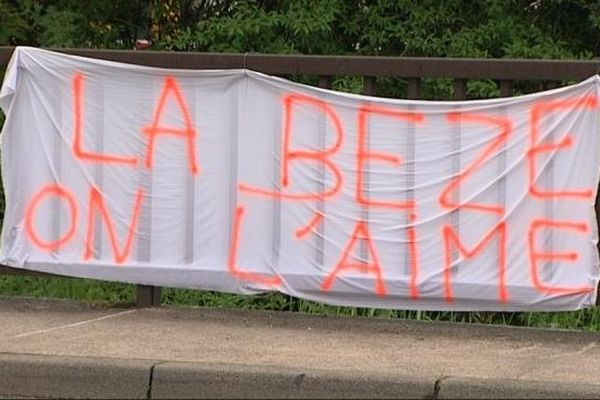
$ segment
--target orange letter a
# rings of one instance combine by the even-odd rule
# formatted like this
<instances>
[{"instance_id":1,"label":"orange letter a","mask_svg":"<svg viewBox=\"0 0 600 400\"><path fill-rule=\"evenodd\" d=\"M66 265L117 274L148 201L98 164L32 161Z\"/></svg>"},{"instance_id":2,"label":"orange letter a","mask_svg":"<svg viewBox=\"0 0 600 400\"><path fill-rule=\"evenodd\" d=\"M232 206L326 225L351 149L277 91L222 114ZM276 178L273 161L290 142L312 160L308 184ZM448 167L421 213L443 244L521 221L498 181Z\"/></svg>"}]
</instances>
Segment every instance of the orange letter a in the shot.
<instances>
[{"instance_id":1,"label":"orange letter a","mask_svg":"<svg viewBox=\"0 0 600 400\"><path fill-rule=\"evenodd\" d=\"M338 275L342 270L355 269L363 273L374 273L376 278L375 291L376 295L381 296L385 296L387 292L377 254L369 232L368 226L365 221L359 221L356 226L350 240L344 249L341 257L334 269L321 284L322 291L329 291ZM369 254L373 261L370 263L366 263L362 260L358 261L349 260L350 253L358 240L365 240Z\"/></svg>"},{"instance_id":2,"label":"orange letter a","mask_svg":"<svg viewBox=\"0 0 600 400\"><path fill-rule=\"evenodd\" d=\"M193 176L198 172L198 168L196 160L196 130L194 129L187 104L181 92L181 90L174 77L168 76L164 79L164 84L153 119L152 124L143 128L143 132L149 136L145 162L146 168L152 168L154 151L155 139L157 135L169 135L181 137L187 139L188 157L190 170ZM163 114L169 94L173 96L176 103L180 110L184 120L185 128L174 127L159 126L159 122Z\"/></svg>"}]
</instances>

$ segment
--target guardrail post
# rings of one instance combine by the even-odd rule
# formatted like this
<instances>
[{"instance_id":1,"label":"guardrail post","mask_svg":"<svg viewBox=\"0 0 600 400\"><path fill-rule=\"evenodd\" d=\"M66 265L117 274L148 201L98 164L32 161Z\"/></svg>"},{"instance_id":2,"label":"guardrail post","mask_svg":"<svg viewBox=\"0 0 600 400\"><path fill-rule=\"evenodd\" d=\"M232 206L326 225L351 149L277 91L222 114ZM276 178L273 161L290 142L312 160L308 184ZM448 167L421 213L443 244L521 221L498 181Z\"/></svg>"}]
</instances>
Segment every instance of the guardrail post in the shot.
<instances>
[{"instance_id":1,"label":"guardrail post","mask_svg":"<svg viewBox=\"0 0 600 400\"><path fill-rule=\"evenodd\" d=\"M136 306L141 308L142 307L153 307L160 306L161 302L161 288L159 287L143 285L136 285L137 292L136 293Z\"/></svg>"},{"instance_id":2,"label":"guardrail post","mask_svg":"<svg viewBox=\"0 0 600 400\"><path fill-rule=\"evenodd\" d=\"M503 97L511 97L513 94L513 89L514 85L513 81L509 80L501 80L500 83L500 95Z\"/></svg>"},{"instance_id":3,"label":"guardrail post","mask_svg":"<svg viewBox=\"0 0 600 400\"><path fill-rule=\"evenodd\" d=\"M407 95L408 99L412 99L414 100L419 99L421 94L420 92L421 79L419 78L409 78L408 81L408 90Z\"/></svg>"}]
</instances>

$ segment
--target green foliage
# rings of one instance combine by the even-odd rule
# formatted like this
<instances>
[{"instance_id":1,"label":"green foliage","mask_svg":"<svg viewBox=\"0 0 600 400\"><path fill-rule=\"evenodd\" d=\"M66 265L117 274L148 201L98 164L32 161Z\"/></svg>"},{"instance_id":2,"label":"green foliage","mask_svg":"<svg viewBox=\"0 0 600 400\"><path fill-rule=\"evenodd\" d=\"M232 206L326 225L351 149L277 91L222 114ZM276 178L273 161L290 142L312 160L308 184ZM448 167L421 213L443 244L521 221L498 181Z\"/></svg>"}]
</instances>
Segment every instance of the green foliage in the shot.
<instances>
[{"instance_id":1,"label":"green foliage","mask_svg":"<svg viewBox=\"0 0 600 400\"><path fill-rule=\"evenodd\" d=\"M178 0L127 1L87 0L0 0L0 45L17 44L56 46L131 48L136 39L150 39L154 49L278 53L391 55L396 56L512 58L590 58L600 53L600 3L583 0L453 0L416 2L411 0L346 1L340 0L244 0L240 1Z\"/></svg>"},{"instance_id":2,"label":"green foliage","mask_svg":"<svg viewBox=\"0 0 600 400\"><path fill-rule=\"evenodd\" d=\"M25 36L26 27L25 22L20 16L19 9L11 4L3 0L0 0L0 44L4 45L9 44L12 42L23 40Z\"/></svg>"},{"instance_id":3,"label":"green foliage","mask_svg":"<svg viewBox=\"0 0 600 400\"><path fill-rule=\"evenodd\" d=\"M195 45L199 50L214 51L284 53L329 54L339 53L341 49L334 37L337 17L342 7L342 1L314 1L302 0L298 1L264 2L252 1L236 3L226 15L216 15L196 23Z\"/></svg>"},{"instance_id":4,"label":"green foliage","mask_svg":"<svg viewBox=\"0 0 600 400\"><path fill-rule=\"evenodd\" d=\"M81 16L77 13L68 10L62 11L57 11L51 7L48 13L39 19L39 28L47 33L40 39L40 45L47 47L76 47L77 43L78 31L77 27L81 24Z\"/></svg>"}]
</instances>

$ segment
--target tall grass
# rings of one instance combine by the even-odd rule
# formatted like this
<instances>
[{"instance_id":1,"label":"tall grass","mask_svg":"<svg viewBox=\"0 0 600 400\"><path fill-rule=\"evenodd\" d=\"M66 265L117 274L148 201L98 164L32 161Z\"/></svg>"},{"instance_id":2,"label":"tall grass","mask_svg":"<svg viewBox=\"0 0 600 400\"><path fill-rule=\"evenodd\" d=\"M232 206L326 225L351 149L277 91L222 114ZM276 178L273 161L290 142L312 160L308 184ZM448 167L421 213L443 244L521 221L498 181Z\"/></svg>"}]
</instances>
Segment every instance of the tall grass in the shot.
<instances>
[{"instance_id":1,"label":"tall grass","mask_svg":"<svg viewBox=\"0 0 600 400\"><path fill-rule=\"evenodd\" d=\"M498 312L430 312L331 306L296 298L279 293L268 293L246 296L206 291L165 288L162 292L162 303L166 305L193 306L232 309L287 311L317 315L352 316L409 319L428 321L446 321L466 323L477 323L546 328L570 329L600 332L600 308L596 308L570 312L520 312L516 313ZM0 276L0 296L29 296L41 298L63 298L89 302L95 304L111 306L132 306L135 302L135 285L91 280L54 277L50 278L15 276Z\"/></svg>"},{"instance_id":2,"label":"tall grass","mask_svg":"<svg viewBox=\"0 0 600 400\"><path fill-rule=\"evenodd\" d=\"M98 304L112 306L120 306L133 305L135 302L135 285L91 280L54 277L50 278L21 276L16 276L0 275L0 296L26 296L40 298L58 298L78 300Z\"/></svg>"}]
</instances>

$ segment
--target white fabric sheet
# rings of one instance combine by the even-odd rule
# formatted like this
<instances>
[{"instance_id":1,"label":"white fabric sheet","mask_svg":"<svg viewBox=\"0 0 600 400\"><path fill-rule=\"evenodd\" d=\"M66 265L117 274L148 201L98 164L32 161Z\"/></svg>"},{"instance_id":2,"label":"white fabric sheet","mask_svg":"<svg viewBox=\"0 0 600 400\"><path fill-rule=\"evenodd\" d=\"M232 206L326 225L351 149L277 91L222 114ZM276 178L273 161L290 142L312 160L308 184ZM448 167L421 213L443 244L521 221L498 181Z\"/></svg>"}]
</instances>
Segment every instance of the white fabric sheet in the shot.
<instances>
[{"instance_id":1,"label":"white fabric sheet","mask_svg":"<svg viewBox=\"0 0 600 400\"><path fill-rule=\"evenodd\" d=\"M429 310L570 310L594 305L599 274L598 237L594 205L598 182L599 150L598 75L573 86L512 98L457 102L410 101L352 95L311 87L246 70L191 71L158 69L70 56L32 48L16 48L0 93L0 103L7 117L2 134L2 172L7 204L2 232L0 262L9 266L66 275L152 285L214 290L247 294L269 290L336 305Z\"/></svg>"}]
</instances>

